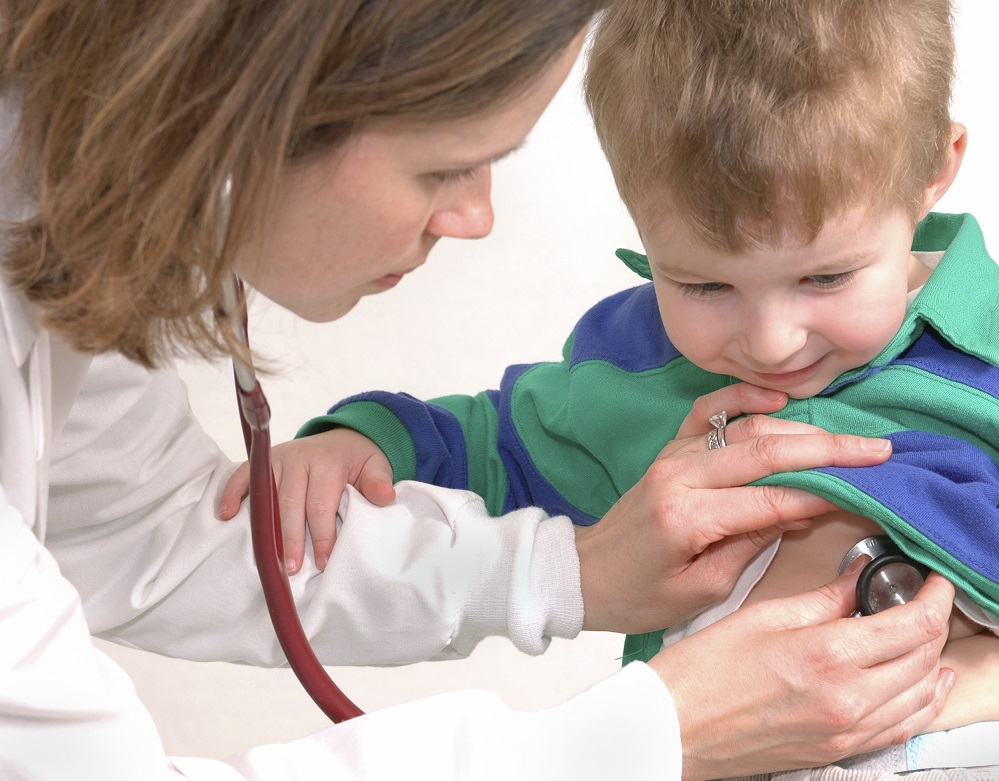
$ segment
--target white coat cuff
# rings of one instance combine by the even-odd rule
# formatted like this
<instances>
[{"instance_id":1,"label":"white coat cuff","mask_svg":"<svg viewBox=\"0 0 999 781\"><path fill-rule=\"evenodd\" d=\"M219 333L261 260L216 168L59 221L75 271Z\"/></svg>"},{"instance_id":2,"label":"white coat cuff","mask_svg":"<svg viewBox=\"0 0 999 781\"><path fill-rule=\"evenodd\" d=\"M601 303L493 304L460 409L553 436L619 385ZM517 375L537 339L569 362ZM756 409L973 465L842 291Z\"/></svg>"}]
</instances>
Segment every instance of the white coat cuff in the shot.
<instances>
[{"instance_id":1,"label":"white coat cuff","mask_svg":"<svg viewBox=\"0 0 999 781\"><path fill-rule=\"evenodd\" d=\"M478 576L470 585L462 619L461 641L454 644L464 654L472 649L464 644L492 635L506 635L524 653L535 655L543 653L553 637L575 638L582 629L584 614L579 562L573 526L567 517L550 517L537 508L529 508L488 520L496 536L488 544L496 546L495 555L485 557L494 567L483 567ZM485 510L476 496L456 514L455 524L458 535L471 533L471 528L483 524Z\"/></svg>"}]
</instances>

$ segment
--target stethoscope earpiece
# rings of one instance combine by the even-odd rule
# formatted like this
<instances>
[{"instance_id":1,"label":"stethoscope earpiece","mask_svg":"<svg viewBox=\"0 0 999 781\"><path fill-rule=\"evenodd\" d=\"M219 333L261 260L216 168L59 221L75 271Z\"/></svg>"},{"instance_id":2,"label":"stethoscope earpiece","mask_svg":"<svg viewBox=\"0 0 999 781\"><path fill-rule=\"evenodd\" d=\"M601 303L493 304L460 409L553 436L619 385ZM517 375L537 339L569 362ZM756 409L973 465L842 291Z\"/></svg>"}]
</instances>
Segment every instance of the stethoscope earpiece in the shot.
<instances>
[{"instance_id":1,"label":"stethoscope earpiece","mask_svg":"<svg viewBox=\"0 0 999 781\"><path fill-rule=\"evenodd\" d=\"M864 538L849 550L840 565L839 572L844 572L849 565L861 555L868 555L873 560L865 566L858 579L856 590L859 615L872 615L888 608L904 604L913 599L923 586L929 574L929 568L905 555L886 534Z\"/></svg>"}]
</instances>

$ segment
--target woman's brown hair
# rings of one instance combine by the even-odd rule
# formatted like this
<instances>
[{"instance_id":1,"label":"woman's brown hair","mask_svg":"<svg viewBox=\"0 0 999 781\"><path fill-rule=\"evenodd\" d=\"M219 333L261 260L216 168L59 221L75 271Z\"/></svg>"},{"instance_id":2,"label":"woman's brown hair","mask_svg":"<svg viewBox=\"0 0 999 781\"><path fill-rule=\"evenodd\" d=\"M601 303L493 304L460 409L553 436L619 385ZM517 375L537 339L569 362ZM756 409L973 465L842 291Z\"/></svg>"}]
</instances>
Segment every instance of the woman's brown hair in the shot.
<instances>
[{"instance_id":1,"label":"woman's brown hair","mask_svg":"<svg viewBox=\"0 0 999 781\"><path fill-rule=\"evenodd\" d=\"M232 349L232 335L214 317L238 247L252 241L268 210L281 171L290 163L333 150L368 120L443 121L469 116L516 95L560 54L604 2L598 0L151 0L0 0L0 97L20 113L15 163L8 173L37 208L32 218L10 226L4 270L7 280L40 308L44 324L79 350L93 353L115 350L149 366L175 348L212 356ZM232 216L224 248L217 250L223 183L230 174L234 182Z\"/></svg>"}]
</instances>

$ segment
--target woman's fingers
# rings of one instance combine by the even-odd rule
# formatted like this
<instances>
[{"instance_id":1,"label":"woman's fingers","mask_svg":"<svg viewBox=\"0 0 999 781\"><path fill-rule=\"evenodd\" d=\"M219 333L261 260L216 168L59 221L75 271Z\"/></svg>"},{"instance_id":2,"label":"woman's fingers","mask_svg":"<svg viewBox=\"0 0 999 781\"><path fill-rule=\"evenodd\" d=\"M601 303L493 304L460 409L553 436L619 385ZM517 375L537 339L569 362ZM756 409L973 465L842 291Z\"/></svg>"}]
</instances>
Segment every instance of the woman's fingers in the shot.
<instances>
[{"instance_id":1,"label":"woman's fingers","mask_svg":"<svg viewBox=\"0 0 999 781\"><path fill-rule=\"evenodd\" d=\"M730 419L743 415L758 414L769 414L780 410L786 405L788 398L787 394L745 383L737 383L697 398L691 409L678 430L677 439L708 433L712 427L709 420L711 416L724 410Z\"/></svg>"},{"instance_id":2,"label":"woman's fingers","mask_svg":"<svg viewBox=\"0 0 999 781\"><path fill-rule=\"evenodd\" d=\"M805 527L815 517L835 509L827 500L802 490L774 485L751 486L747 484L774 473L829 466L862 466L880 463L891 454L889 441L823 433L819 434L769 434L714 450L684 451L669 445L652 465L644 480L652 491L670 491L670 501L665 509L675 516L698 518L698 524L685 526L691 551L698 554L709 545L727 536L757 532L773 527L785 530Z\"/></svg>"},{"instance_id":3,"label":"woman's fingers","mask_svg":"<svg viewBox=\"0 0 999 781\"><path fill-rule=\"evenodd\" d=\"M940 654L947 637L948 618L953 604L954 588L945 578L933 573L917 597L908 603L871 616L845 619L828 624L825 647L830 655L848 662L847 678L856 691L845 690L845 703L856 700L858 692L878 692L868 713L849 713L848 704L843 705L850 728L856 724L854 740L847 753L856 754L903 742L930 724L941 711L954 682L953 672L939 667ZM841 609L844 599L852 610L856 580L861 567L819 590Z\"/></svg>"},{"instance_id":4,"label":"woman's fingers","mask_svg":"<svg viewBox=\"0 0 999 781\"><path fill-rule=\"evenodd\" d=\"M740 486L775 473L830 466L850 467L879 464L891 455L891 441L842 434L816 433L785 433L798 424L790 424L786 421L767 419L757 424L760 433L747 440L730 442L723 448L708 450L706 438L702 449L693 453L695 459L688 473L690 485L705 488L720 488ZM671 444L659 455L660 460L676 452ZM689 451L684 443L683 449Z\"/></svg>"},{"instance_id":5,"label":"woman's fingers","mask_svg":"<svg viewBox=\"0 0 999 781\"><path fill-rule=\"evenodd\" d=\"M855 603L853 592L858 574L855 570L817 591L751 605L661 651L649 664L669 686L688 737L684 742L684 768L699 777L727 776L734 766L743 774L801 766L804 761L817 765L899 742L930 723L945 699L954 676L939 667L939 655L946 633L947 598L954 594L948 583L933 580L918 597L925 609L902 612L909 604L871 617L847 618Z\"/></svg>"},{"instance_id":6,"label":"woman's fingers","mask_svg":"<svg viewBox=\"0 0 999 781\"><path fill-rule=\"evenodd\" d=\"M852 620L843 634L843 642L862 666L874 668L903 654L914 648L928 650L926 644L939 641L941 647L945 640L955 592L953 585L939 574L931 573L918 595L909 602L867 617ZM928 672L939 656L939 647L934 657L921 660Z\"/></svg>"},{"instance_id":7,"label":"woman's fingers","mask_svg":"<svg viewBox=\"0 0 999 781\"><path fill-rule=\"evenodd\" d=\"M922 685L905 690L901 695L886 703L871 716L875 723L888 726L874 732L869 740L859 745L853 753L866 753L890 745L900 745L914 736L923 733L942 712L948 696L954 685L956 677L952 670L944 668L927 676Z\"/></svg>"},{"instance_id":8,"label":"woman's fingers","mask_svg":"<svg viewBox=\"0 0 999 781\"><path fill-rule=\"evenodd\" d=\"M692 510L700 520L698 528L690 530L691 535L700 538L704 547L725 538L737 535L759 534L765 537L756 543L758 547L783 532L807 528L815 518L837 509L830 501L801 489L770 485L712 489L699 492L689 500Z\"/></svg>"}]
</instances>

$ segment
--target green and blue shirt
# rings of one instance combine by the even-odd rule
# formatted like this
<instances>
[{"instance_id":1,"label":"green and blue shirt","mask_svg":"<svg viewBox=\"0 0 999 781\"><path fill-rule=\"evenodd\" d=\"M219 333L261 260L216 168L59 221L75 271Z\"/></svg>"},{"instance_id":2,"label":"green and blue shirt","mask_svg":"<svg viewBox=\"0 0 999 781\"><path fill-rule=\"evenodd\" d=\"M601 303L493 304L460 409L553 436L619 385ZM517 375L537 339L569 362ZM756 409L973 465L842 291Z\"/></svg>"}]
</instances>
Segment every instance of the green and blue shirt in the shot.
<instances>
[{"instance_id":1,"label":"green and blue shirt","mask_svg":"<svg viewBox=\"0 0 999 781\"><path fill-rule=\"evenodd\" d=\"M979 607L999 616L999 268L987 253L977 221L970 215L931 214L917 227L912 250L945 253L907 313L899 332L872 362L846 373L815 397L792 401L775 416L807 422L830 431L889 438L894 453L884 465L860 468L826 468L774 475L761 482L804 488L879 523L905 553L947 576ZM300 437L338 425L354 428L374 440L387 454L397 480L410 479L474 491L484 497L491 512L498 515L525 506L538 506L584 525L595 523L644 473L677 431L696 398L738 380L699 369L676 350L664 332L652 284L644 284L605 298L582 317L565 344L562 360L508 367L498 388L470 396L448 396L425 402L403 393L369 392L347 399L303 427ZM619 251L622 260L647 278L647 260L633 252Z\"/></svg>"}]
</instances>

